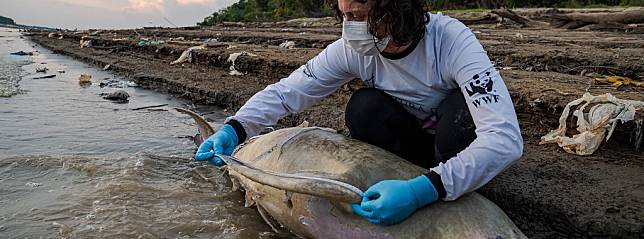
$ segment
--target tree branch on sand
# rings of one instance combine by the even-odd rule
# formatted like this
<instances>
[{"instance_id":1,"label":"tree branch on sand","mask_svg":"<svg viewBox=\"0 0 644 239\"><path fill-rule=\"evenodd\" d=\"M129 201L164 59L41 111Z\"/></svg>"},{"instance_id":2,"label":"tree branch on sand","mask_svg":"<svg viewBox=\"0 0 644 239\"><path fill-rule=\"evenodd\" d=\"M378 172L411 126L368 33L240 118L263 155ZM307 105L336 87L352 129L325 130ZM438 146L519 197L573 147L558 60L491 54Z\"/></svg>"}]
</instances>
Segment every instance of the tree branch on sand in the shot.
<instances>
[{"instance_id":1,"label":"tree branch on sand","mask_svg":"<svg viewBox=\"0 0 644 239\"><path fill-rule=\"evenodd\" d=\"M612 29L625 29L629 28L629 24L637 24L644 23L644 8L636 8L634 9L629 9L619 12L597 13L577 13L555 14L550 17L552 26L560 28L572 29L576 29L587 26L599 29L605 28ZM590 25L597 25L595 26L588 26Z\"/></svg>"}]
</instances>

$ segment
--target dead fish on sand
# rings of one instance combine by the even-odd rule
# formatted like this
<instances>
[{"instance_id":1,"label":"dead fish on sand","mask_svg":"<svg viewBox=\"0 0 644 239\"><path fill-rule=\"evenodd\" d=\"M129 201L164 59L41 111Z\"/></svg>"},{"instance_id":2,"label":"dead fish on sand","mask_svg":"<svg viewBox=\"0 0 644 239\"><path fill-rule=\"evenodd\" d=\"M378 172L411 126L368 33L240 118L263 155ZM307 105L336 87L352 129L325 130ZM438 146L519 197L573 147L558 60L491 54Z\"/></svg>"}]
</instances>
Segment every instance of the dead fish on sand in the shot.
<instances>
[{"instance_id":1,"label":"dead fish on sand","mask_svg":"<svg viewBox=\"0 0 644 239\"><path fill-rule=\"evenodd\" d=\"M415 212L411 217L399 224L388 226L375 225L351 212L350 203L360 202L362 190L382 180L389 179L409 179L428 171L375 146L345 137L330 129L314 127L294 127L274 131L250 139L236 148L232 157L220 156L226 163L225 169L228 173L235 189L244 189L247 207L256 206L263 219L277 232L289 231L298 236L306 238L505 238L526 238L504 212L493 203L477 193L470 193L453 202L441 202L430 205ZM177 108L177 111L190 115L198 125L199 133L195 138L195 143L200 144L215 132L209 124L199 115L191 111Z\"/></svg>"}]
</instances>

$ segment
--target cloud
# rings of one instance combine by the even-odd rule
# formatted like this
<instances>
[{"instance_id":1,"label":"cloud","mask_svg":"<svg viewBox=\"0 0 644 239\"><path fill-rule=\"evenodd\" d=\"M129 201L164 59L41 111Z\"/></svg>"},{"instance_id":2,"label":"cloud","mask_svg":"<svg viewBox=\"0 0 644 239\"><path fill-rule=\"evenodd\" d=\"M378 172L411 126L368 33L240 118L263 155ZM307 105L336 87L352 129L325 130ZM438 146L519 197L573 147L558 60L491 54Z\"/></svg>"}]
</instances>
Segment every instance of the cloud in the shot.
<instances>
[{"instance_id":1,"label":"cloud","mask_svg":"<svg viewBox=\"0 0 644 239\"><path fill-rule=\"evenodd\" d=\"M165 4L164 0L128 0L128 6L123 9L128 10L132 10L141 12L154 11L161 12L165 12Z\"/></svg>"},{"instance_id":2,"label":"cloud","mask_svg":"<svg viewBox=\"0 0 644 239\"><path fill-rule=\"evenodd\" d=\"M114 1L93 0L56 0L59 2L67 4L72 5L87 7L105 9L118 9L114 6L119 4Z\"/></svg>"},{"instance_id":3,"label":"cloud","mask_svg":"<svg viewBox=\"0 0 644 239\"><path fill-rule=\"evenodd\" d=\"M211 5L215 3L217 1L215 0L176 0L177 3L181 5L189 5L193 4L204 5Z\"/></svg>"}]
</instances>

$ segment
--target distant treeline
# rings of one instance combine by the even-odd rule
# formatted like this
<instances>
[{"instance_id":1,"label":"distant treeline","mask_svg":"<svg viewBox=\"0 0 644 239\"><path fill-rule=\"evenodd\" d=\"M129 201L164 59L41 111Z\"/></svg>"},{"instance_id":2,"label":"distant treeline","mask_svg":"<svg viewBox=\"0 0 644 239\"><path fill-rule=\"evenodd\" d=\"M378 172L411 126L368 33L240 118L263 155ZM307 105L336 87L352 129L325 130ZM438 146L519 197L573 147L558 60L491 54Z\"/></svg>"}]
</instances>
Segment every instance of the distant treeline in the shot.
<instances>
[{"instance_id":1,"label":"distant treeline","mask_svg":"<svg viewBox=\"0 0 644 239\"><path fill-rule=\"evenodd\" d=\"M432 1L428 1L429 6L433 9L437 10L458 9L491 9L503 7L513 8L528 7L542 7L565 8L596 7L621 6L644 6L644 0L466 0L462 1L454 0L434 0Z\"/></svg>"},{"instance_id":2,"label":"distant treeline","mask_svg":"<svg viewBox=\"0 0 644 239\"><path fill-rule=\"evenodd\" d=\"M13 25L15 25L15 23L13 19L1 16L0 17L0 24Z\"/></svg>"},{"instance_id":3,"label":"distant treeline","mask_svg":"<svg viewBox=\"0 0 644 239\"><path fill-rule=\"evenodd\" d=\"M214 13L210 16L206 17L203 22L198 23L198 25L207 26L224 21L239 22L264 21L277 21L303 17L317 17L332 16L332 10L326 5L325 0L240 0L240 1ZM522 7L555 7L562 8L569 7L573 8L580 7L601 7L622 5L623 6L644 6L644 0L431 0L427 2L428 9L432 10L485 9L491 9L503 7L515 8Z\"/></svg>"},{"instance_id":4,"label":"distant treeline","mask_svg":"<svg viewBox=\"0 0 644 239\"><path fill-rule=\"evenodd\" d=\"M326 5L325 0L240 0L240 1L214 13L210 16L206 17L203 22L197 24L200 25L212 25L219 22L226 21L239 22L262 21L269 21L284 20L303 17L318 17L331 16L333 11Z\"/></svg>"}]
</instances>

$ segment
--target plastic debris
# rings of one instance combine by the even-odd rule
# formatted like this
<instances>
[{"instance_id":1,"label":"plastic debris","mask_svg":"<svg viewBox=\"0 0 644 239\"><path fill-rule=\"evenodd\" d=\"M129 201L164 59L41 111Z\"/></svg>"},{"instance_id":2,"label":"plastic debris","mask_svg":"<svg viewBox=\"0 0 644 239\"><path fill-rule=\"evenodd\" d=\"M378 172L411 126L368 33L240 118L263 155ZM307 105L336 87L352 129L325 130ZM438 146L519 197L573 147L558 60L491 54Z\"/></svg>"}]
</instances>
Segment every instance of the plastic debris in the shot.
<instances>
[{"instance_id":1,"label":"plastic debris","mask_svg":"<svg viewBox=\"0 0 644 239\"><path fill-rule=\"evenodd\" d=\"M280 48L293 49L295 45L295 42L293 41L286 41L282 43L279 46Z\"/></svg>"},{"instance_id":2,"label":"plastic debris","mask_svg":"<svg viewBox=\"0 0 644 239\"><path fill-rule=\"evenodd\" d=\"M29 55L30 56L34 55L33 54L33 52L18 51L16 52L10 53L10 55L25 56Z\"/></svg>"},{"instance_id":3,"label":"plastic debris","mask_svg":"<svg viewBox=\"0 0 644 239\"><path fill-rule=\"evenodd\" d=\"M245 52L247 51L242 51L242 52L230 54L228 60L227 58L227 62L231 62L231 65L229 69L230 70L229 75L236 76L241 76L245 74L243 73L242 73L235 69L235 61L236 61L238 57L245 55L246 56L250 56L254 57L258 55L256 55L251 53Z\"/></svg>"},{"instance_id":4,"label":"plastic debris","mask_svg":"<svg viewBox=\"0 0 644 239\"><path fill-rule=\"evenodd\" d=\"M49 33L48 36L48 38L52 38L63 39L63 34L59 33Z\"/></svg>"},{"instance_id":5,"label":"plastic debris","mask_svg":"<svg viewBox=\"0 0 644 239\"><path fill-rule=\"evenodd\" d=\"M610 77L602 78L594 78L593 81L595 83L607 83L612 85L616 89L623 86L629 86L644 87L644 82L638 81L633 80L627 77L615 76L608 76Z\"/></svg>"},{"instance_id":6,"label":"plastic debris","mask_svg":"<svg viewBox=\"0 0 644 239\"><path fill-rule=\"evenodd\" d=\"M35 77L32 79L42 79L53 78L57 76L55 75L44 75L46 76Z\"/></svg>"},{"instance_id":7,"label":"plastic debris","mask_svg":"<svg viewBox=\"0 0 644 239\"><path fill-rule=\"evenodd\" d=\"M81 36L80 44L80 48L87 48L91 47L92 43L92 41L91 40L87 40L87 36L83 36L82 38Z\"/></svg>"},{"instance_id":8,"label":"plastic debris","mask_svg":"<svg viewBox=\"0 0 644 239\"><path fill-rule=\"evenodd\" d=\"M64 70L57 70L58 73L62 73L60 74L67 72Z\"/></svg>"},{"instance_id":9,"label":"plastic debris","mask_svg":"<svg viewBox=\"0 0 644 239\"><path fill-rule=\"evenodd\" d=\"M38 73L46 73L49 69L46 67L38 67L34 70Z\"/></svg>"},{"instance_id":10,"label":"plastic debris","mask_svg":"<svg viewBox=\"0 0 644 239\"><path fill-rule=\"evenodd\" d=\"M589 93L585 93L582 97L567 104L559 120L559 127L541 138L540 144L556 143L568 153L580 155L591 155L597 150L604 138L609 140L618 122L627 122L633 120L637 110L644 109L644 102L640 101L628 100L619 99L609 93L601 95L594 96ZM566 122L569 115L571 107L581 105L573 112L573 116L577 117L577 131L580 133L570 137L566 136ZM589 111L585 112L585 109L592 104Z\"/></svg>"},{"instance_id":11,"label":"plastic debris","mask_svg":"<svg viewBox=\"0 0 644 239\"><path fill-rule=\"evenodd\" d=\"M90 85L92 84L91 80L92 76L87 74L81 74L79 78L79 84L82 85Z\"/></svg>"},{"instance_id":12,"label":"plastic debris","mask_svg":"<svg viewBox=\"0 0 644 239\"><path fill-rule=\"evenodd\" d=\"M193 51L196 50L205 49L205 46L203 45L199 45L201 46L197 46L191 47L184 51L179 58L171 63L170 64L172 65L179 64L187 62L192 63L194 55L193 56Z\"/></svg>"},{"instance_id":13,"label":"plastic debris","mask_svg":"<svg viewBox=\"0 0 644 239\"><path fill-rule=\"evenodd\" d=\"M217 38L211 38L204 40L203 45L207 47L211 47L218 46L221 44Z\"/></svg>"},{"instance_id":14,"label":"plastic debris","mask_svg":"<svg viewBox=\"0 0 644 239\"><path fill-rule=\"evenodd\" d=\"M111 64L107 64L103 69L105 71L110 70L112 65Z\"/></svg>"},{"instance_id":15,"label":"plastic debris","mask_svg":"<svg viewBox=\"0 0 644 239\"><path fill-rule=\"evenodd\" d=\"M25 184L25 186L33 188L38 187L42 185L41 183L31 182L29 182Z\"/></svg>"},{"instance_id":16,"label":"plastic debris","mask_svg":"<svg viewBox=\"0 0 644 239\"><path fill-rule=\"evenodd\" d=\"M129 81L125 81L113 79L108 79L110 80L104 80L99 83L99 87L104 88L102 87L117 88L137 87L139 86L135 82Z\"/></svg>"},{"instance_id":17,"label":"plastic debris","mask_svg":"<svg viewBox=\"0 0 644 239\"><path fill-rule=\"evenodd\" d=\"M142 47L143 46L155 46L160 45L165 43L164 41L158 40L153 40L146 38L141 38L137 43L137 45Z\"/></svg>"},{"instance_id":18,"label":"plastic debris","mask_svg":"<svg viewBox=\"0 0 644 239\"><path fill-rule=\"evenodd\" d=\"M122 90L118 90L112 93L102 93L103 99L105 99L117 102L118 103L127 103L129 100L129 95L126 91Z\"/></svg>"}]
</instances>

